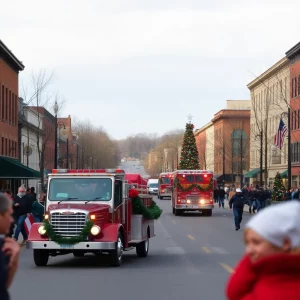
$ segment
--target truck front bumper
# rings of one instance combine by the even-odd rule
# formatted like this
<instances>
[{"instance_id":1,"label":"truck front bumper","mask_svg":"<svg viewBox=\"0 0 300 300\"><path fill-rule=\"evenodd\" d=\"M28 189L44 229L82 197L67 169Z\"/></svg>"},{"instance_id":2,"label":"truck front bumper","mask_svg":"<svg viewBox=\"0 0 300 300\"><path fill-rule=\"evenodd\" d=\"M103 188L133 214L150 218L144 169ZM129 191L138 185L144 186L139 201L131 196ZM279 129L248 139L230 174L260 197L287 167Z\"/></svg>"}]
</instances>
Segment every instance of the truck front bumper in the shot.
<instances>
[{"instance_id":1,"label":"truck front bumper","mask_svg":"<svg viewBox=\"0 0 300 300\"><path fill-rule=\"evenodd\" d=\"M176 210L177 209L190 210L199 210L212 209L214 208L214 204L201 205L195 204L179 204L175 205Z\"/></svg>"},{"instance_id":2,"label":"truck front bumper","mask_svg":"<svg viewBox=\"0 0 300 300\"><path fill-rule=\"evenodd\" d=\"M85 242L81 242L73 245L65 244L58 244L52 241L27 241L26 245L27 249L32 249L63 250L82 250L91 251L96 250L94 251L100 250L107 251L116 249L116 243L114 242L88 242L90 241Z\"/></svg>"}]
</instances>

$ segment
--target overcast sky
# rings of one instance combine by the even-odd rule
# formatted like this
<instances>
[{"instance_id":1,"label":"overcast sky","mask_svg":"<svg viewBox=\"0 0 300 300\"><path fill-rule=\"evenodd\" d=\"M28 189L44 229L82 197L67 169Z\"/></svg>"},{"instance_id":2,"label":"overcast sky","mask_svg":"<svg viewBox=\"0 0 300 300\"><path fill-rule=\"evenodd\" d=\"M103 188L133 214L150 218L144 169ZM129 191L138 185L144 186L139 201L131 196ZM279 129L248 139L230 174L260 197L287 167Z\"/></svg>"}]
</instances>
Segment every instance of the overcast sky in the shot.
<instances>
[{"instance_id":1,"label":"overcast sky","mask_svg":"<svg viewBox=\"0 0 300 300\"><path fill-rule=\"evenodd\" d=\"M89 120L96 125L103 126L112 138L119 138L142 132L162 134L173 129L184 129L188 114L194 115L193 121L196 128L200 128L212 119L214 113L225 107L226 100L251 99L246 86L251 80L284 56L285 52L300 41L298 13L300 9L300 0L247 0L153 0L149 1L137 0L68 0L37 1L33 0L13 0L1 5L0 16L0 38L25 65L25 69L20 75L20 83L27 83L32 72L44 68L55 74L51 89L58 91L67 100L62 114L78 119Z\"/></svg>"}]
</instances>

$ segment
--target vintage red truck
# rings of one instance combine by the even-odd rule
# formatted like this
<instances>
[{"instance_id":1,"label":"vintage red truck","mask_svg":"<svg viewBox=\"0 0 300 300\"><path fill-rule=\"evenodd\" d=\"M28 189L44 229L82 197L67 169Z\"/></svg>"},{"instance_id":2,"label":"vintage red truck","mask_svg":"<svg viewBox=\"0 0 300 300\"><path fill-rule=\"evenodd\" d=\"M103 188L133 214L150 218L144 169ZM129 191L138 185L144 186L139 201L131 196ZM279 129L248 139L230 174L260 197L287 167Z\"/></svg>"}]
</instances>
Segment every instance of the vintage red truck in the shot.
<instances>
[{"instance_id":1,"label":"vintage red truck","mask_svg":"<svg viewBox=\"0 0 300 300\"><path fill-rule=\"evenodd\" d=\"M129 196L129 187L125 179L125 171L118 169L78 170L56 169L48 176L48 191L45 206L45 222L32 224L27 243L27 248L32 249L34 261L37 266L43 266L47 265L49 257L71 253L76 257L82 257L86 253L93 253L97 255L106 254L113 266L120 266L122 262L123 252L136 248L136 254L140 257L147 257L149 249L149 239L154 236L154 220L145 218L142 214L133 214L132 200ZM149 207L153 200L151 195L141 195L144 206Z\"/></svg>"},{"instance_id":2,"label":"vintage red truck","mask_svg":"<svg viewBox=\"0 0 300 300\"><path fill-rule=\"evenodd\" d=\"M174 179L172 191L172 207L173 213L177 216L181 214L186 211L198 211L202 212L202 215L211 216L212 214L212 210L214 207L214 198L213 194L214 190L214 183L213 172L208 170L178 170L172 173Z\"/></svg>"},{"instance_id":3,"label":"vintage red truck","mask_svg":"<svg viewBox=\"0 0 300 300\"><path fill-rule=\"evenodd\" d=\"M165 197L171 198L172 194L173 176L173 173L171 172L164 172L159 174L158 183L158 197L159 199L163 199Z\"/></svg>"}]
</instances>

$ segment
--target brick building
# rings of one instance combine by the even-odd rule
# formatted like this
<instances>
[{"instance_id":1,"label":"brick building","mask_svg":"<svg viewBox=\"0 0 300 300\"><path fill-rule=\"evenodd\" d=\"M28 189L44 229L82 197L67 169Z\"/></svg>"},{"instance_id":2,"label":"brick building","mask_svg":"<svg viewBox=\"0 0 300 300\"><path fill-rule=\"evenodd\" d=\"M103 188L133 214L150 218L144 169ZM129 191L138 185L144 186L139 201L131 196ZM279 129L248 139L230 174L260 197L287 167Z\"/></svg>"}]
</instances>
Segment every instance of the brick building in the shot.
<instances>
[{"instance_id":1,"label":"brick building","mask_svg":"<svg viewBox=\"0 0 300 300\"><path fill-rule=\"evenodd\" d=\"M291 126L291 152L292 174L292 187L299 187L300 181L300 42L286 53L286 57L287 57L290 63L289 69L290 89L290 96Z\"/></svg>"},{"instance_id":2,"label":"brick building","mask_svg":"<svg viewBox=\"0 0 300 300\"><path fill-rule=\"evenodd\" d=\"M272 187L278 171L284 179L284 183L286 186L287 170L287 158L288 148L287 137L285 140L281 151L274 144L274 137L278 129L281 116L283 116L283 120L287 125L287 117L281 114L288 112L290 79L289 76L289 61L285 56L249 83L247 86L251 94L251 124L250 167L250 171L246 176L250 178L250 183L254 185L260 185L260 161L262 155L263 166L262 185ZM262 143L260 137L262 134Z\"/></svg>"},{"instance_id":3,"label":"brick building","mask_svg":"<svg viewBox=\"0 0 300 300\"><path fill-rule=\"evenodd\" d=\"M24 180L35 178L39 178L40 174L34 170L23 166L19 161L19 154L20 138L18 114L19 112L18 87L19 83L19 72L24 70L24 66L8 48L0 39L0 189L11 189L15 194L18 187L22 182Z\"/></svg>"},{"instance_id":4,"label":"brick building","mask_svg":"<svg viewBox=\"0 0 300 300\"><path fill-rule=\"evenodd\" d=\"M19 72L23 70L24 66L4 44L0 39L0 138L0 154L9 157L18 158L18 83L19 79L18 78Z\"/></svg>"},{"instance_id":5,"label":"brick building","mask_svg":"<svg viewBox=\"0 0 300 300\"><path fill-rule=\"evenodd\" d=\"M250 106L250 101L244 100L244 107L237 108L233 109L229 108L224 109L216 113L212 121L214 128L214 172L216 175L217 180L219 184L235 184L236 186L240 186L241 174L242 176L249 170L250 158L250 109L244 108ZM242 178L244 183L246 179Z\"/></svg>"},{"instance_id":6,"label":"brick building","mask_svg":"<svg viewBox=\"0 0 300 300\"><path fill-rule=\"evenodd\" d=\"M199 161L201 169L205 169L209 170L214 171L214 127L212 121L201 128L196 130L195 133L196 144L198 151L199 157Z\"/></svg>"}]
</instances>

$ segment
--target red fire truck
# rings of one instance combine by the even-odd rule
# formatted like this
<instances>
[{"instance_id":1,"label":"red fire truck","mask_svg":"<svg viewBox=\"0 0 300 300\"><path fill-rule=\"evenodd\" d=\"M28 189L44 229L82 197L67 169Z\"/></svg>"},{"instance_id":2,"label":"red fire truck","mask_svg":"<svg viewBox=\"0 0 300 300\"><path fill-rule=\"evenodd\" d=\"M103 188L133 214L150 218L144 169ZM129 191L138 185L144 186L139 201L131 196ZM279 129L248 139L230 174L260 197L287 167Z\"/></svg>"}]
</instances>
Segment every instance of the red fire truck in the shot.
<instances>
[{"instance_id":1,"label":"red fire truck","mask_svg":"<svg viewBox=\"0 0 300 300\"><path fill-rule=\"evenodd\" d=\"M129 187L125 179L125 171L118 169L78 170L56 169L49 174L48 183L48 191L45 206L46 210L45 219L47 223L33 223L27 243L27 248L32 249L34 261L37 266L43 266L47 265L49 257L71 253L76 257L82 257L86 253L107 254L113 266L120 266L122 262L123 251L132 250L135 246L138 257L147 257L149 248L149 238L154 237L154 220L145 219L142 215L132 214L132 202L129 196ZM152 202L152 195L140 195L145 205L150 206ZM74 238L80 240L75 243L67 242ZM47 230L46 225L51 226L52 235ZM85 228L90 224L89 230L83 235ZM60 236L60 243L56 238Z\"/></svg>"},{"instance_id":2,"label":"red fire truck","mask_svg":"<svg viewBox=\"0 0 300 300\"><path fill-rule=\"evenodd\" d=\"M163 199L165 197L171 197L172 195L173 176L173 173L170 172L160 173L158 180L158 197L159 199Z\"/></svg>"},{"instance_id":3,"label":"red fire truck","mask_svg":"<svg viewBox=\"0 0 300 300\"><path fill-rule=\"evenodd\" d=\"M174 177L174 180L172 192L172 206L173 212L176 216L180 215L185 211L200 211L203 215L210 216L212 215L212 210L214 207L213 190L214 192L214 180L212 171L204 170L178 170L173 173Z\"/></svg>"}]
</instances>

